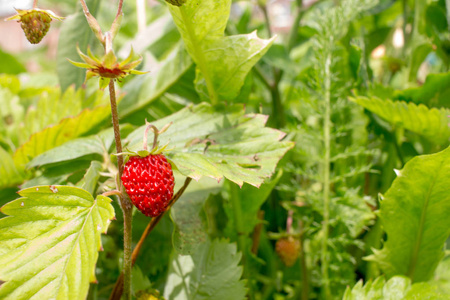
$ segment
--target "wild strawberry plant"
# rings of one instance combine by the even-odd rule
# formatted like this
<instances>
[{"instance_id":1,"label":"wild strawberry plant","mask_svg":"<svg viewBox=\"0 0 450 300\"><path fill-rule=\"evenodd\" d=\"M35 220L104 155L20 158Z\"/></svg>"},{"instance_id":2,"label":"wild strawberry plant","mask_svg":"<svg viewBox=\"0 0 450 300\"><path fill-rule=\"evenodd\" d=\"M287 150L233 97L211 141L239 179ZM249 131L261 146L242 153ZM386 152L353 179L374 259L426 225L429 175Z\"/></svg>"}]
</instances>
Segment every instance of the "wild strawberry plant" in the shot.
<instances>
[{"instance_id":1,"label":"wild strawberry plant","mask_svg":"<svg viewBox=\"0 0 450 300\"><path fill-rule=\"evenodd\" d=\"M18 21L30 43L44 41L61 26L55 62L40 63L47 70L36 75L25 73L27 57L44 61L39 49L29 55L1 53L0 84L0 204L0 299L439 299L447 299L450 292L449 258L446 244L450 233L449 221L450 138L449 7L444 1L386 1L364 0L320 1L234 1L229 0L105 1L98 0L42 1L21 9L9 20Z\"/></svg>"}]
</instances>

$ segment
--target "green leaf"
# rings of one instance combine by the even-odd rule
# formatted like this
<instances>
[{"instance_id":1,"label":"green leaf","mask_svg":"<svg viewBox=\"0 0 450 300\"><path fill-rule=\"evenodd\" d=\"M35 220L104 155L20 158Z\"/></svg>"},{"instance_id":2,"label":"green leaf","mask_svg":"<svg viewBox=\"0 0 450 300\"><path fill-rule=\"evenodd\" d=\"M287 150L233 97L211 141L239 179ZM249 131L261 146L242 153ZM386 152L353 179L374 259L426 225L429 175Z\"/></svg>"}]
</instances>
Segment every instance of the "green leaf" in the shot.
<instances>
[{"instance_id":1,"label":"green leaf","mask_svg":"<svg viewBox=\"0 0 450 300\"><path fill-rule=\"evenodd\" d=\"M124 88L126 95L119 105L119 111L121 116L126 116L141 109L159 97L168 89L180 79L183 74L191 67L192 61L184 48L180 46L175 49L165 60L161 62L156 71L153 69L151 74L133 78Z\"/></svg>"},{"instance_id":2,"label":"green leaf","mask_svg":"<svg viewBox=\"0 0 450 300\"><path fill-rule=\"evenodd\" d=\"M114 132L112 128L110 128L100 132L100 133L87 137L79 138L67 142L59 146L45 152L34 158L27 166L29 168L67 161L74 160L88 155L95 154L103 155L108 152L114 141ZM130 132L132 127L128 125L121 126L121 134L123 135Z\"/></svg>"},{"instance_id":3,"label":"green leaf","mask_svg":"<svg viewBox=\"0 0 450 300\"><path fill-rule=\"evenodd\" d=\"M231 299L236 300L245 299L246 291L244 281L240 279L243 271L242 267L238 266L241 256L237 251L235 244L230 244L225 241L216 240L212 241L208 241L200 246L194 254L190 256L175 255L172 260L169 270L168 279L164 291L164 296L168 299L198 300L203 299L226 300Z\"/></svg>"},{"instance_id":4,"label":"green leaf","mask_svg":"<svg viewBox=\"0 0 450 300\"><path fill-rule=\"evenodd\" d=\"M433 73L428 75L423 85L419 87L411 88L400 91L395 91L395 98L400 100L411 101L415 103L422 103L428 106L432 106L437 107L441 106L443 107L450 108L450 104L448 100L450 97L450 73L439 73L437 74Z\"/></svg>"},{"instance_id":5,"label":"green leaf","mask_svg":"<svg viewBox=\"0 0 450 300\"><path fill-rule=\"evenodd\" d=\"M197 246L205 242L208 236L207 234L208 230L206 225L202 216L205 203L211 193L218 193L222 185L211 179L205 178L196 183L191 183L186 191L171 209L171 217L174 223L173 242L173 246L176 251L182 255L192 254Z\"/></svg>"},{"instance_id":6,"label":"green leaf","mask_svg":"<svg viewBox=\"0 0 450 300\"><path fill-rule=\"evenodd\" d=\"M419 283L411 285L411 281L408 277L396 276L387 281L382 277L375 278L375 281L369 280L363 287L362 280L357 283L353 288L348 287L343 297L343 300L376 300L380 299L387 300L425 299L450 299L448 295L441 294L431 285L427 283Z\"/></svg>"},{"instance_id":7,"label":"green leaf","mask_svg":"<svg viewBox=\"0 0 450 300\"><path fill-rule=\"evenodd\" d=\"M26 72L26 70L24 66L12 55L3 51L0 48L0 61L2 62L0 65L0 75L1 73L8 74L17 74L21 73Z\"/></svg>"},{"instance_id":8,"label":"green leaf","mask_svg":"<svg viewBox=\"0 0 450 300\"><path fill-rule=\"evenodd\" d=\"M1 212L10 216L0 220L0 280L5 281L0 288L0 298L7 300L25 300L34 298L57 299L85 299L89 288L89 282L95 281L95 266L101 245L100 233L105 233L114 214L110 199L100 195L94 200L91 194L79 188L63 186L40 186L23 190L18 193L23 197L2 206Z\"/></svg>"},{"instance_id":9,"label":"green leaf","mask_svg":"<svg viewBox=\"0 0 450 300\"><path fill-rule=\"evenodd\" d=\"M419 156L412 159L406 164L403 170L397 172L398 176L382 200L379 216L387 235L387 239L382 250L374 250L374 254L367 259L377 261L387 276L405 275L411 278L413 282L429 280L444 254L443 246L450 233L450 195L448 187L448 180L450 176L450 147L445 150L436 154Z\"/></svg>"},{"instance_id":10,"label":"green leaf","mask_svg":"<svg viewBox=\"0 0 450 300\"><path fill-rule=\"evenodd\" d=\"M280 171L272 178L268 180L258 188L248 185L244 185L237 194L241 208L242 214L242 221L243 227L239 230L241 230L240 234L248 235L253 232L255 226L261 221L258 217L258 212L261 206L267 199L274 188L282 176L282 172ZM232 240L237 240L237 233L235 229L235 215L233 210L231 201L227 201L224 208L228 218L227 227L226 225L225 232L226 236L232 238ZM228 189L233 188L227 185Z\"/></svg>"},{"instance_id":11,"label":"green leaf","mask_svg":"<svg viewBox=\"0 0 450 300\"><path fill-rule=\"evenodd\" d=\"M185 43L187 50L197 66L196 88L201 95L215 103L219 100L232 100L238 95L248 73L255 64L266 52L275 39L265 40L259 39L254 32L250 34L224 37L224 33L230 12L231 0L218 1L212 0L201 0L199 1L188 1L183 6L179 7L169 5L170 11Z\"/></svg>"},{"instance_id":12,"label":"green leaf","mask_svg":"<svg viewBox=\"0 0 450 300\"><path fill-rule=\"evenodd\" d=\"M81 50L85 50L94 37L94 35L86 20L84 14L79 6L79 12L76 13L67 17L62 24L59 38L57 56L57 69L60 85L63 91L73 84L78 88L84 83L86 71L84 69L78 68L72 65L68 60L79 61L79 56L76 49L77 44ZM100 4L100 0L90 0L86 1L92 15L95 16L99 9Z\"/></svg>"},{"instance_id":13,"label":"green leaf","mask_svg":"<svg viewBox=\"0 0 450 300\"><path fill-rule=\"evenodd\" d=\"M82 102L85 97L85 92L82 88L76 91L73 87L69 88L62 94L60 88L54 88L46 93L41 94L36 105L29 107L25 116L23 128L21 128L20 133L21 141L27 141L31 135L44 129L46 127L58 123L62 118L72 116L79 114L82 109Z\"/></svg>"},{"instance_id":14,"label":"green leaf","mask_svg":"<svg viewBox=\"0 0 450 300\"><path fill-rule=\"evenodd\" d=\"M90 166L82 180L76 185L78 186L92 194L96 193L95 192L95 188L100 177L100 173L103 169L103 167L101 163L97 161L92 161Z\"/></svg>"},{"instance_id":15,"label":"green leaf","mask_svg":"<svg viewBox=\"0 0 450 300\"><path fill-rule=\"evenodd\" d=\"M446 109L428 108L421 104L417 105L413 103L408 103L401 101L383 100L375 97L369 98L363 97L351 98L350 99L368 110L378 115L385 120L391 123L395 126L401 127L423 136L436 144L448 144L450 136L450 128L448 125L448 117L450 114L450 110Z\"/></svg>"},{"instance_id":16,"label":"green leaf","mask_svg":"<svg viewBox=\"0 0 450 300\"><path fill-rule=\"evenodd\" d=\"M174 149L167 154L177 169L184 175L197 180L204 176L220 180L225 177L241 186L245 182L257 187L261 185L264 179L272 175L278 162L285 153L293 147L293 142L281 141L285 134L277 130L264 127L268 116L257 114L245 114L243 106L239 105L231 106L222 111L205 103L199 105L186 108L170 116L151 123L160 129L168 123L173 122L172 126L163 134L159 138L161 146L169 142L169 147ZM127 137L131 150L138 150L142 148L142 138L146 126L142 126ZM154 140L150 136L149 141Z\"/></svg>"},{"instance_id":17,"label":"green leaf","mask_svg":"<svg viewBox=\"0 0 450 300\"><path fill-rule=\"evenodd\" d=\"M26 164L35 157L57 146L61 145L70 140L85 134L103 122L110 114L110 108L108 104L103 106L99 106L93 109L86 109L76 116L62 119L58 124L48 127L41 131L31 136L30 139L17 150L14 155L14 159L17 165L21 166Z\"/></svg>"},{"instance_id":18,"label":"green leaf","mask_svg":"<svg viewBox=\"0 0 450 300\"><path fill-rule=\"evenodd\" d=\"M17 186L18 184L22 183L25 178L24 170L17 168L11 155L7 152L0 146L0 188L11 187Z\"/></svg>"}]
</instances>

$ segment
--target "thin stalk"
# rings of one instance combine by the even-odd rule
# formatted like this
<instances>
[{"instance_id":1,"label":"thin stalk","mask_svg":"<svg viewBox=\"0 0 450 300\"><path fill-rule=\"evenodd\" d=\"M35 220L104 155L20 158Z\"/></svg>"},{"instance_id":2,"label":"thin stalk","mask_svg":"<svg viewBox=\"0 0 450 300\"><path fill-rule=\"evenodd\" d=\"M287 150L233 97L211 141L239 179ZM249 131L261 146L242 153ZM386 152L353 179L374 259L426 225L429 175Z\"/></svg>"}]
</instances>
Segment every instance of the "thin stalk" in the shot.
<instances>
[{"instance_id":1,"label":"thin stalk","mask_svg":"<svg viewBox=\"0 0 450 300\"><path fill-rule=\"evenodd\" d=\"M251 252L256 255L257 255L260 242L261 234L263 228L264 212L263 210L259 210L257 215L259 222L255 227L253 232L252 239L252 245Z\"/></svg>"},{"instance_id":2,"label":"thin stalk","mask_svg":"<svg viewBox=\"0 0 450 300\"><path fill-rule=\"evenodd\" d=\"M169 204L169 208L164 212L160 215L156 217L151 219L143 233L139 241L133 251L131 258L131 265L133 266L135 263L145 240L159 222L169 209L181 196L184 192L188 186L192 179L188 177L185 181L184 184L173 197ZM118 278L115 284L112 292L110 296L109 300L120 300L123 293L124 272L122 272Z\"/></svg>"},{"instance_id":3,"label":"thin stalk","mask_svg":"<svg viewBox=\"0 0 450 300\"><path fill-rule=\"evenodd\" d=\"M296 4L297 8L296 14L290 33L287 47L288 53L291 51L295 44L296 40L298 36L298 31L303 14L303 10L302 8L303 4L303 0L296 0Z\"/></svg>"},{"instance_id":4,"label":"thin stalk","mask_svg":"<svg viewBox=\"0 0 450 300\"><path fill-rule=\"evenodd\" d=\"M37 6L38 0L34 0L33 3L33 9L37 8Z\"/></svg>"},{"instance_id":5,"label":"thin stalk","mask_svg":"<svg viewBox=\"0 0 450 300\"><path fill-rule=\"evenodd\" d=\"M325 104L324 127L324 139L325 153L324 157L323 200L324 209L323 214L323 236L321 248L321 264L322 278L324 285L323 291L326 299L331 299L331 295L328 270L329 268L328 245L329 231L330 205L330 166L331 134L330 136L331 128L331 55L328 53L325 64L325 76L324 80L325 94Z\"/></svg>"},{"instance_id":6,"label":"thin stalk","mask_svg":"<svg viewBox=\"0 0 450 300\"><path fill-rule=\"evenodd\" d=\"M244 226L242 214L242 210L238 194L238 187L236 184L232 183L230 187L230 191L231 191L230 195L233 212L234 216L234 223L235 229L237 236L237 240L238 248L242 254L242 264L244 268L244 277L249 280L249 295L251 300L253 293L252 284L250 281L250 274L248 274L248 269L246 263L247 260L246 255L246 235L244 231Z\"/></svg>"},{"instance_id":7,"label":"thin stalk","mask_svg":"<svg viewBox=\"0 0 450 300\"><path fill-rule=\"evenodd\" d=\"M118 189L122 191L121 196L119 194L120 204L123 211L124 223L124 258L123 267L124 279L123 283L124 299L127 300L131 299L131 267L132 261L131 256L132 252L131 248L132 238L132 206L125 192L120 178L121 178L123 171L123 158L120 154L117 158L118 164L118 176L117 180L118 184ZM109 84L109 88L111 108L113 126L117 153L122 153L122 145L121 141L119 123L117 105L114 82L112 79Z\"/></svg>"}]
</instances>

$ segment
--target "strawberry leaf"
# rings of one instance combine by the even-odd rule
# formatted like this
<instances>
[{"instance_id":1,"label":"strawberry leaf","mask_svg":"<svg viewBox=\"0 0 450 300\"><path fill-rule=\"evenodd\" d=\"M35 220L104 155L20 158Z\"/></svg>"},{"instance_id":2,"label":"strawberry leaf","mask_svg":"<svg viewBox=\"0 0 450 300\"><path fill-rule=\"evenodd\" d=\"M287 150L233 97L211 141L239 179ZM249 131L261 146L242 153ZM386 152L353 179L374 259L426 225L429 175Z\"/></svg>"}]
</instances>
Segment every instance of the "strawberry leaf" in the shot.
<instances>
[{"instance_id":1,"label":"strawberry leaf","mask_svg":"<svg viewBox=\"0 0 450 300\"><path fill-rule=\"evenodd\" d=\"M0 188L11 187L15 186L23 181L25 177L24 170L17 168L11 155L7 152L0 146Z\"/></svg>"},{"instance_id":2,"label":"strawberry leaf","mask_svg":"<svg viewBox=\"0 0 450 300\"><path fill-rule=\"evenodd\" d=\"M0 287L0 298L17 300L43 297L47 299L85 299L89 288L89 282L95 282L95 266L101 246L101 233L105 233L114 214L110 199L100 195L94 200L91 194L79 188L63 186L39 186L19 191L22 197L5 205L1 209L2 213L10 216L0 220L0 280L5 282Z\"/></svg>"},{"instance_id":3,"label":"strawberry leaf","mask_svg":"<svg viewBox=\"0 0 450 300\"><path fill-rule=\"evenodd\" d=\"M375 250L373 255L367 259L376 261L381 267L387 276L402 275L408 276L413 282L430 280L439 262L444 255L444 244L450 233L450 195L448 187L448 180L450 176L450 147L445 150L436 154L419 156L412 159L405 165L404 169L398 172L398 176L382 200L379 215L382 224L387 234L387 239L382 250Z\"/></svg>"},{"instance_id":4,"label":"strawberry leaf","mask_svg":"<svg viewBox=\"0 0 450 300\"><path fill-rule=\"evenodd\" d=\"M282 132L274 129L264 127L267 120L267 116L256 114L245 115L243 105L235 105L224 109L214 108L208 104L204 103L199 105L186 108L172 115L151 123L160 129L168 123L173 122L167 131L159 137L160 145L168 143L170 148L175 148L166 154L181 174L198 180L203 176L214 178L219 181L224 177L242 186L246 182L258 188L266 178L272 175L278 162L285 153L293 147L293 142L279 141L286 135ZM142 126L128 136L130 151L136 151L142 148L142 138L146 126ZM150 136L149 141L154 140Z\"/></svg>"},{"instance_id":5,"label":"strawberry leaf","mask_svg":"<svg viewBox=\"0 0 450 300\"><path fill-rule=\"evenodd\" d=\"M411 285L411 281L409 278L401 276L396 276L387 281L383 277L379 277L374 280L375 281L369 280L364 286L361 280L352 288L348 287L344 295L343 300L356 300L360 299L369 300L381 299L390 300L423 299L450 299L450 296L441 294L437 290L437 288L427 283L417 283Z\"/></svg>"},{"instance_id":6,"label":"strawberry leaf","mask_svg":"<svg viewBox=\"0 0 450 300\"><path fill-rule=\"evenodd\" d=\"M431 142L442 145L443 144L448 144L450 137L450 128L448 125L448 117L450 114L450 110L446 109L428 108L422 104L417 105L413 103L408 103L401 101L384 100L377 98L358 97L350 99L368 110L378 115L385 120L391 123L395 126L401 127L423 136L430 140Z\"/></svg>"},{"instance_id":7,"label":"strawberry leaf","mask_svg":"<svg viewBox=\"0 0 450 300\"><path fill-rule=\"evenodd\" d=\"M204 206L210 194L219 192L222 185L209 178L203 178L200 182L191 184L186 191L171 209L171 217L174 223L173 244L176 251L182 255L192 254L196 247L206 241L208 234L208 230L204 218L202 217L204 213Z\"/></svg>"},{"instance_id":8,"label":"strawberry leaf","mask_svg":"<svg viewBox=\"0 0 450 300\"><path fill-rule=\"evenodd\" d=\"M274 41L275 37L268 40L259 39L255 33L225 37L224 33L230 12L231 0L218 1L214 0L202 0L198 1L188 1L183 6L179 7L169 5L170 11L184 41L187 50L197 66L196 88L201 95L215 103L219 100L231 100L237 97L249 71L266 52Z\"/></svg>"},{"instance_id":9,"label":"strawberry leaf","mask_svg":"<svg viewBox=\"0 0 450 300\"><path fill-rule=\"evenodd\" d=\"M240 279L243 271L241 266L238 266L241 256L237 251L235 244L230 244L225 241L216 240L212 241L208 241L198 247L194 254L189 256L178 255L174 255L169 270L168 280L164 292L164 296L168 299L186 299L191 300L204 299L225 300L232 299L236 300L245 299L246 291L244 281Z\"/></svg>"}]
</instances>

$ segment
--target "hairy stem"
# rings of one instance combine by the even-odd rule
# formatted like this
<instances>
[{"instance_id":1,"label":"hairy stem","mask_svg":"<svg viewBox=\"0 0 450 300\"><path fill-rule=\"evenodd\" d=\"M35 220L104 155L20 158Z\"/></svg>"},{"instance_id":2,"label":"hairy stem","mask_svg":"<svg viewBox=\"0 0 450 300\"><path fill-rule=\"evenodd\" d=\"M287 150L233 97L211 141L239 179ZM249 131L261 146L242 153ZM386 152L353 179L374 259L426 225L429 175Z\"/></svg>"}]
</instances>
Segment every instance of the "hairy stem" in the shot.
<instances>
[{"instance_id":1,"label":"hairy stem","mask_svg":"<svg viewBox=\"0 0 450 300\"><path fill-rule=\"evenodd\" d=\"M326 299L331 299L331 295L328 270L329 268L328 242L329 234L330 202L330 161L331 139L330 133L331 129L331 56L329 53L326 58L324 74L325 100L324 131L324 141L325 153L324 157L323 200L323 236L321 248L321 268L323 284L324 284L323 291Z\"/></svg>"},{"instance_id":2,"label":"hairy stem","mask_svg":"<svg viewBox=\"0 0 450 300\"><path fill-rule=\"evenodd\" d=\"M256 255L257 255L260 242L261 234L263 227L264 214L265 214L263 210L259 210L257 215L259 222L255 227L253 232L252 241L252 245L251 252Z\"/></svg>"},{"instance_id":3,"label":"hairy stem","mask_svg":"<svg viewBox=\"0 0 450 300\"><path fill-rule=\"evenodd\" d=\"M162 218L169 209L181 196L184 192L188 186L192 179L188 177L185 181L184 184L173 197L169 204L168 209L160 215L156 217L151 219L143 233L132 254L131 263L132 267L136 261L145 240ZM112 292L110 296L109 300L120 300L123 293L124 272L122 272L118 278L115 284Z\"/></svg>"},{"instance_id":4,"label":"hairy stem","mask_svg":"<svg viewBox=\"0 0 450 300\"><path fill-rule=\"evenodd\" d=\"M123 274L124 272L123 289L124 299L127 300L131 299L131 254L132 232L132 206L127 196L120 179L123 172L123 156L117 156L118 166L118 176L117 180L118 184L118 189L122 192L119 196L121 207L123 211L124 223L124 251ZM112 79L109 84L110 99L112 118L117 153L122 153L122 145L121 141L119 123L117 106L114 82Z\"/></svg>"}]
</instances>

